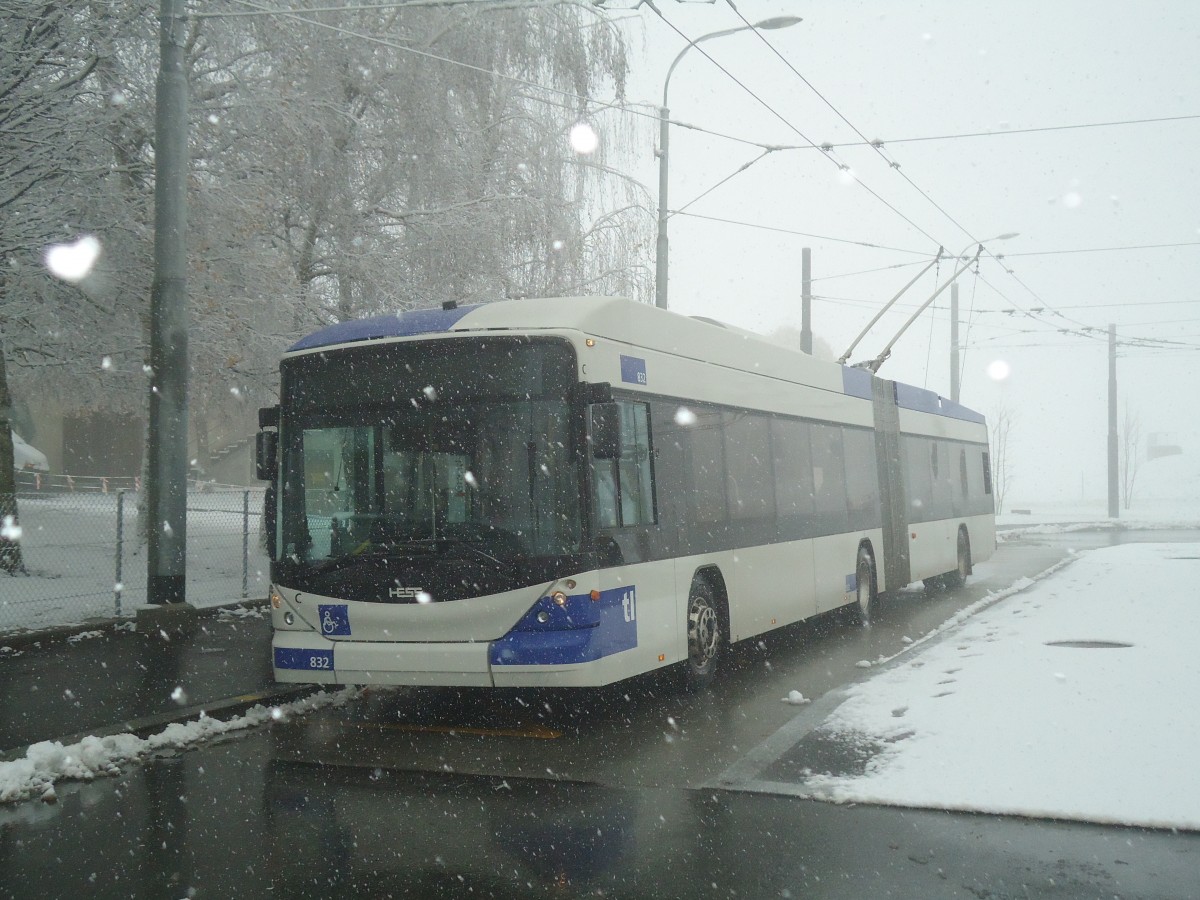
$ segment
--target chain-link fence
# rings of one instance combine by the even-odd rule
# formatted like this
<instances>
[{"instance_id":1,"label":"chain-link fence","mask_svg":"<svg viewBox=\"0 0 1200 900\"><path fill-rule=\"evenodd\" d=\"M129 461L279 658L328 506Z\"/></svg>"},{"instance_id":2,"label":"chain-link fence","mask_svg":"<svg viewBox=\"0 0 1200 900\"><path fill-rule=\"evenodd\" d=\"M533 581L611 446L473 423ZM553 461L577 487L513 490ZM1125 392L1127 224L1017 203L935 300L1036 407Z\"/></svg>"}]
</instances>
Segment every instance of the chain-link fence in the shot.
<instances>
[{"instance_id":1,"label":"chain-link fence","mask_svg":"<svg viewBox=\"0 0 1200 900\"><path fill-rule=\"evenodd\" d=\"M0 495L0 632L41 628L80 622L90 618L133 615L146 601L147 548L139 526L139 486L134 479L74 479L22 476L15 498ZM263 490L190 483L187 498L186 600L194 606L210 606L248 598L266 597L269 570L261 534Z\"/></svg>"}]
</instances>

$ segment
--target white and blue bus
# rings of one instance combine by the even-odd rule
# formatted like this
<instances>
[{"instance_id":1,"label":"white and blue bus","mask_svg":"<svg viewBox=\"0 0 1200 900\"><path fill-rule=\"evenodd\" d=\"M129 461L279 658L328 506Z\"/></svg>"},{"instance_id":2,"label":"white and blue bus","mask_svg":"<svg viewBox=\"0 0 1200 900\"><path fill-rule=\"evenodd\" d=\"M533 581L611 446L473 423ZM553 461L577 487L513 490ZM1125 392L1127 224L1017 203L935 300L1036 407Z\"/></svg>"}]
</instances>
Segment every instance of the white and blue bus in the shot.
<instances>
[{"instance_id":1,"label":"white and blue bus","mask_svg":"<svg viewBox=\"0 0 1200 900\"><path fill-rule=\"evenodd\" d=\"M846 604L868 622L877 594L916 582L958 583L996 547L986 427L983 416L934 394L791 350L747 332L615 297L516 300L411 312L333 325L298 341L281 360L281 405L260 412L259 474L275 487L269 513L274 673L280 682L507 687L598 686L678 663L696 687L710 680L729 645Z\"/></svg>"}]
</instances>

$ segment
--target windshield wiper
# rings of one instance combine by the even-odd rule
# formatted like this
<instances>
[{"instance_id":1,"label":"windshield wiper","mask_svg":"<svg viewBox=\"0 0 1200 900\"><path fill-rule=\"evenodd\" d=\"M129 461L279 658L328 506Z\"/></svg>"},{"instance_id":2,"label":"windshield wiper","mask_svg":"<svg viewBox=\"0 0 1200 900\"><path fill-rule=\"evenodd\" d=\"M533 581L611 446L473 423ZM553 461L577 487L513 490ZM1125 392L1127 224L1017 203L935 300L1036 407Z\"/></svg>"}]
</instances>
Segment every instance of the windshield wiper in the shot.
<instances>
[{"instance_id":1,"label":"windshield wiper","mask_svg":"<svg viewBox=\"0 0 1200 900\"><path fill-rule=\"evenodd\" d=\"M436 539L436 540L445 544L466 548L486 559L499 565L506 565L501 560L487 553L475 545L471 541L464 538L443 536Z\"/></svg>"},{"instance_id":2,"label":"windshield wiper","mask_svg":"<svg viewBox=\"0 0 1200 900\"><path fill-rule=\"evenodd\" d=\"M328 573L351 567L361 562L384 559L389 555L387 547L373 547L362 548L352 553L309 563L314 574Z\"/></svg>"},{"instance_id":3,"label":"windshield wiper","mask_svg":"<svg viewBox=\"0 0 1200 900\"><path fill-rule=\"evenodd\" d=\"M370 560L386 559L394 555L412 553L443 555L450 547L463 548L499 566L505 566L505 562L481 549L470 539L460 537L440 536L436 538L424 538L389 540L378 542L367 542L349 554L310 563L313 574L325 574L352 567L358 563Z\"/></svg>"}]
</instances>

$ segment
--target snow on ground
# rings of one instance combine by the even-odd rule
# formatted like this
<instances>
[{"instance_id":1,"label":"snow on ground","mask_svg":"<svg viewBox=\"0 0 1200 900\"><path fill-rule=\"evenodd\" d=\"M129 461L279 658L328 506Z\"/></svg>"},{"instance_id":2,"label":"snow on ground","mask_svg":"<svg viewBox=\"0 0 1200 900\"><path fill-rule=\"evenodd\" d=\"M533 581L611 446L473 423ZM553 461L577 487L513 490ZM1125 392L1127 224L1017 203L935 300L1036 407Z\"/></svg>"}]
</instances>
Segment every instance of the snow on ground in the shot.
<instances>
[{"instance_id":1,"label":"snow on ground","mask_svg":"<svg viewBox=\"0 0 1200 900\"><path fill-rule=\"evenodd\" d=\"M999 530L1025 529L1049 526L1063 526L1062 530L1082 530L1095 527L1107 528L1156 529L1185 525L1196 526L1200 521L1200 453L1186 453L1140 461L1129 508L1122 506L1116 518L1109 518L1107 495L1072 500L1022 497L1019 492L1005 499L1002 513L996 517ZM1047 533L1040 529L1034 533Z\"/></svg>"},{"instance_id":2,"label":"snow on ground","mask_svg":"<svg viewBox=\"0 0 1200 900\"><path fill-rule=\"evenodd\" d=\"M333 693L323 692L294 702L270 707L255 705L243 715L223 720L202 715L194 721L170 723L163 731L143 739L131 734L120 734L101 737L89 736L77 743L65 746L60 741L44 741L31 745L23 758L0 763L0 803L20 801L36 796L51 803L56 797L54 784L62 779L87 780L119 774L121 765L136 762L156 752L171 749L184 749L225 733L252 728L271 721L278 721L334 705L343 705L358 694L357 689L347 688Z\"/></svg>"},{"instance_id":3,"label":"snow on ground","mask_svg":"<svg viewBox=\"0 0 1200 900\"><path fill-rule=\"evenodd\" d=\"M1021 815L1151 827L1200 829L1200 780L1193 775L1193 759L1200 742L1200 718L1193 709L1200 690L1200 656L1194 648L1200 625L1200 543L1128 544L1091 551L1060 571L969 616L939 640L857 685L815 731L870 757L862 774L807 774L801 793L817 799Z\"/></svg>"}]
</instances>

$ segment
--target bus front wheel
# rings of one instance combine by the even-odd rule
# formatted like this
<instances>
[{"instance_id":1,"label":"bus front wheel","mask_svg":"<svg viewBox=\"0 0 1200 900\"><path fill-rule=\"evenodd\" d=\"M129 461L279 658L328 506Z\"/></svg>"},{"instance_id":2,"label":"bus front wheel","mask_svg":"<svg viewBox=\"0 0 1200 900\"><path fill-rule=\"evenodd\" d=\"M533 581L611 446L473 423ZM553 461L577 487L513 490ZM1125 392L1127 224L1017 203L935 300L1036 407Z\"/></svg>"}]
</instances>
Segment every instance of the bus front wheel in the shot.
<instances>
[{"instance_id":1,"label":"bus front wheel","mask_svg":"<svg viewBox=\"0 0 1200 900\"><path fill-rule=\"evenodd\" d=\"M692 690L699 690L708 686L714 678L719 660L723 639L720 615L713 589L709 583L702 579L697 579L692 586L688 602L687 621L687 685Z\"/></svg>"}]
</instances>

